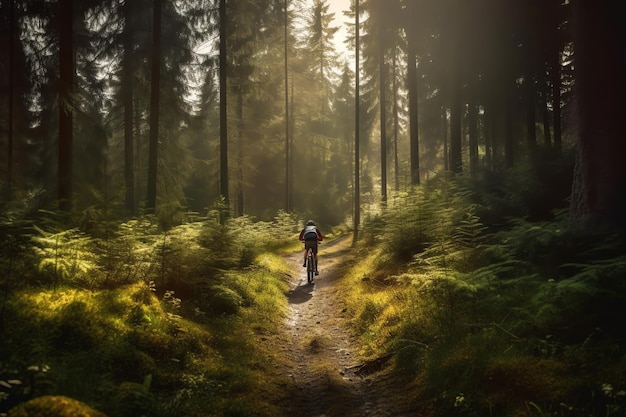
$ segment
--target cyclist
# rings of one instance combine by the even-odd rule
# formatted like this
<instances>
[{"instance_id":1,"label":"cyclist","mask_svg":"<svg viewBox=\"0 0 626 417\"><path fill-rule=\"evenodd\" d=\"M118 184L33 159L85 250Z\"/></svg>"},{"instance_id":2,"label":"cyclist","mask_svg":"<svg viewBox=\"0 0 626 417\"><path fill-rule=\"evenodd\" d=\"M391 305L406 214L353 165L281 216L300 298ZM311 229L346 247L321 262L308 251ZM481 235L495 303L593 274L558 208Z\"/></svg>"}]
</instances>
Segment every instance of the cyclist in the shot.
<instances>
[{"instance_id":1,"label":"cyclist","mask_svg":"<svg viewBox=\"0 0 626 417\"><path fill-rule=\"evenodd\" d=\"M299 238L300 241L304 242L304 260L303 267L306 267L306 261L308 249L311 248L313 251L315 262L315 275L319 275L317 265L318 267L318 260L317 256L318 250L318 242L321 242L323 239L323 235L316 226L313 220L308 220L304 228L300 233Z\"/></svg>"}]
</instances>

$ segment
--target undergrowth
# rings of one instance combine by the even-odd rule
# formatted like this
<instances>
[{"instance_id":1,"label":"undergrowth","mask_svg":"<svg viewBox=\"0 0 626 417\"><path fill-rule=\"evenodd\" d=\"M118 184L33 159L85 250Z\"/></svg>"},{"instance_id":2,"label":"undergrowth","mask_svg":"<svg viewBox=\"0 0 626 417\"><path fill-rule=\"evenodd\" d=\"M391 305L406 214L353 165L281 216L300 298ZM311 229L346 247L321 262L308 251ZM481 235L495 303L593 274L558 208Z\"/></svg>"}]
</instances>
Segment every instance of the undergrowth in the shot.
<instances>
[{"instance_id":1,"label":"undergrowth","mask_svg":"<svg viewBox=\"0 0 626 417\"><path fill-rule=\"evenodd\" d=\"M388 202L388 210L366 222L352 266L343 282L356 327L362 334L363 356L375 357L393 353L396 371L420 381L421 390L410 395L419 396L424 409L441 416L570 416L591 415L616 416L626 412L626 359L623 305L626 301L626 259L623 254L624 239L606 231L590 230L569 221L566 210L543 207L529 192L527 187L517 186L526 195L513 197L514 189L504 187L489 196L483 186L444 176L412 193L398 196ZM532 217L516 217L524 209L511 207L513 220L502 223L503 206L493 204L507 195L517 201L533 200Z\"/></svg>"},{"instance_id":2,"label":"undergrowth","mask_svg":"<svg viewBox=\"0 0 626 417\"><path fill-rule=\"evenodd\" d=\"M11 280L2 280L4 294L0 352L0 415L33 398L40 398L37 406L54 407L69 398L80 401L112 417L155 416L276 416L282 413L271 401L282 394L266 378L273 370L266 359L268 354L257 342L261 335L274 332L286 313L287 271L282 259L276 252L296 238L299 224L292 215L279 214L274 222L257 222L244 216L221 225L210 218L200 219L163 231L148 217L126 222L110 229L107 237L89 235L77 230L64 230L56 223L39 218L37 228L7 221L3 227L12 233L5 235L11 245L2 252L2 265Z\"/></svg>"}]
</instances>

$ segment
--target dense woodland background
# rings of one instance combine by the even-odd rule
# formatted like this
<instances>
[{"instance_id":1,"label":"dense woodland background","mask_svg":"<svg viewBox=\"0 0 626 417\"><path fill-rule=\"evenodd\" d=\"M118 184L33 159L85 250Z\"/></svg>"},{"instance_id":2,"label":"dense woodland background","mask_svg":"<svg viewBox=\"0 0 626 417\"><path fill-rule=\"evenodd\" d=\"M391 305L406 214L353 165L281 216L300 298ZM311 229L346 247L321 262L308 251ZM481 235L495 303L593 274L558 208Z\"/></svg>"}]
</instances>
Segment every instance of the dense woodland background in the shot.
<instances>
[{"instance_id":1,"label":"dense woodland background","mask_svg":"<svg viewBox=\"0 0 626 417\"><path fill-rule=\"evenodd\" d=\"M232 1L81 2L7 1L2 3L2 137L3 145L2 182L5 201L37 200L37 206L98 216L126 217L153 211L167 225L178 223L183 210L206 214L207 209L221 203L231 214L270 219L277 210L314 214L322 223L337 224L352 214L355 191L370 206L386 200L390 192L405 191L444 170L473 177L500 172L545 150L568 150L580 131L586 143L599 122L618 117L622 35L611 3L580 12L585 19L575 31L572 24L572 6L568 1L494 2L365 1L359 8L358 84L355 89L355 56L340 55L332 39L337 30L326 2ZM578 149L594 173L615 169L608 161L604 170L587 161L613 155L601 142L616 140L595 138L594 144ZM590 66L578 66L582 120L572 98L575 81L574 36L580 36L578 52ZM585 184L581 189L580 215L594 206ZM346 47L355 52L354 3L345 16L353 23ZM598 177L582 168L582 182L617 182Z\"/></svg>"},{"instance_id":2,"label":"dense woodland background","mask_svg":"<svg viewBox=\"0 0 626 417\"><path fill-rule=\"evenodd\" d=\"M374 282L391 287L399 299L374 298L380 287L364 288L352 311L373 356L396 351L398 369L427 381L433 414L485 415L487 401L493 415L515 415L521 408L531 415L568 414L560 404L570 404L570 415L617 415L624 410L624 333L621 324L624 287L625 139L621 125L626 89L626 36L618 1L564 0L354 0L344 16L332 16L327 1L241 0L28 1L6 0L0 4L0 169L2 246L0 288L4 347L0 352L0 382L32 380L20 393L0 397L0 405L25 401L38 393L61 393L98 405L107 404L98 394L126 395L127 386L113 390L110 385L132 380L154 415L197 414L203 401L214 401L218 410L248 410L245 402L224 404L212 397L181 403L180 399L230 376L220 389L256 393L251 375L244 386L224 364L208 364L206 373L190 359L178 369L161 365L159 355L179 356L189 349L200 357L207 347L228 350L241 361L239 347L211 345L203 331L220 335L239 315L252 316L280 310L281 267L259 265L260 246L250 246L250 234L270 251L286 248L305 218L315 218L331 235L354 232L354 245L372 247ZM505 355L467 371L457 392L475 389L478 369L491 369L504 379L530 368L537 377L519 409L507 403L515 389L491 397L487 388L457 408L450 383L455 354L476 355L470 344L496 345L494 331L504 329L515 345L516 366ZM111 330L125 336L111 342L105 357L137 363L120 349L131 345L142 365L135 375L109 374L88 368L84 354L98 347ZM346 51L338 49L333 37L341 21L349 25ZM254 289L239 282L248 274L273 284ZM397 347L401 340L420 341L431 353ZM190 339L175 342L168 338L183 326ZM177 371L188 376L181 388L171 389ZM67 376L83 366L82 385ZM590 368L574 376L573 369L593 358ZM193 317L205 330L175 320ZM57 375L49 377L43 366L55 362ZM134 411L109 409L110 416L133 415ZM569 375L571 384L556 384L559 375ZM415 306L417 295L433 308ZM66 346L67 336L85 345ZM389 303L407 307L388 312ZM167 344L167 354L154 346Z\"/></svg>"}]
</instances>

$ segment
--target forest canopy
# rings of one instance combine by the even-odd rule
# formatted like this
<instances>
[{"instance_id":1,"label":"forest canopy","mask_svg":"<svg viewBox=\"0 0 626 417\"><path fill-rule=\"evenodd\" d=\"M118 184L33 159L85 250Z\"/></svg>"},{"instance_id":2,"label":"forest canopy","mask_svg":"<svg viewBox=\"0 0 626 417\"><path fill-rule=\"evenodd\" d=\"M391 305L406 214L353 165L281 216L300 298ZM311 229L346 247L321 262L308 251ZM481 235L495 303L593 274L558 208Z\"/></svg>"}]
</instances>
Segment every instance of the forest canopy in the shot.
<instances>
[{"instance_id":1,"label":"forest canopy","mask_svg":"<svg viewBox=\"0 0 626 417\"><path fill-rule=\"evenodd\" d=\"M228 1L27 1L12 0L0 5L2 90L1 141L3 149L0 180L5 201L24 202L46 208L114 213L121 218L154 211L167 224L176 224L185 210L203 214L219 205L233 215L246 214L269 220L280 209L315 215L328 224L338 224L353 213L355 136L359 138L359 193L368 209L393 194L404 191L444 171L475 177L508 169L540 152L567 149L576 141L577 123L573 94L575 82L572 7L569 1L445 1L371 0L359 2L359 63L355 63L355 1L348 3L342 17L329 10L329 1L232 0ZM620 47L616 37L607 33L596 45ZM347 39L334 39L340 25L348 25ZM355 99L355 70L359 72L359 98ZM355 135L355 111L359 111L359 135ZM597 5L599 19L606 15Z\"/></svg>"}]
</instances>

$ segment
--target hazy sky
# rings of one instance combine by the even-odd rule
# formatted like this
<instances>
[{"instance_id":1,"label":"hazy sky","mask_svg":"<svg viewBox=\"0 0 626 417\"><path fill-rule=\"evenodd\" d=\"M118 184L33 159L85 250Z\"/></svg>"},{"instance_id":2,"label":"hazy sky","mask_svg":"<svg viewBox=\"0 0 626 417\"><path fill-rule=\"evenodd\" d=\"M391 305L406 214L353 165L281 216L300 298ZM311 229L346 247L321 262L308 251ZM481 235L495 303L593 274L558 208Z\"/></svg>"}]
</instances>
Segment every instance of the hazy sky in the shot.
<instances>
[{"instance_id":1,"label":"hazy sky","mask_svg":"<svg viewBox=\"0 0 626 417\"><path fill-rule=\"evenodd\" d=\"M341 29L335 34L335 40L337 47L338 52L349 55L352 51L346 51L346 47L344 41L347 35L347 29L345 23L347 18L344 15L342 11L349 10L351 0L329 0L329 12L335 14L335 26L337 26Z\"/></svg>"}]
</instances>

